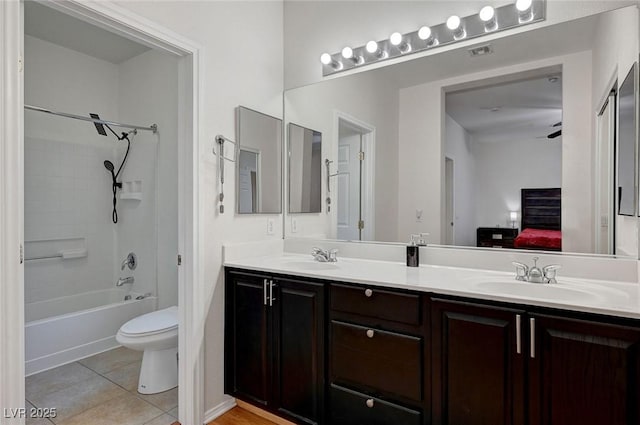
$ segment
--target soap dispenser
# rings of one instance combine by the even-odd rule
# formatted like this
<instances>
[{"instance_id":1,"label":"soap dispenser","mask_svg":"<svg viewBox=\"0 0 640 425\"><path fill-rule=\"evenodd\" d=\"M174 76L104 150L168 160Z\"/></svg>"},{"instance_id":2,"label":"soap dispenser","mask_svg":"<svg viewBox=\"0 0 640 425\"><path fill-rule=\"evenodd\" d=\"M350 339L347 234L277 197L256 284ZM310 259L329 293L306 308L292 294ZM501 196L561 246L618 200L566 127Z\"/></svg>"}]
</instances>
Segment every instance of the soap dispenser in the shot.
<instances>
[{"instance_id":1,"label":"soap dispenser","mask_svg":"<svg viewBox=\"0 0 640 425\"><path fill-rule=\"evenodd\" d=\"M407 267L419 267L419 247L417 244L418 235L411 235L409 244L406 249L407 249L406 256L406 263Z\"/></svg>"}]
</instances>

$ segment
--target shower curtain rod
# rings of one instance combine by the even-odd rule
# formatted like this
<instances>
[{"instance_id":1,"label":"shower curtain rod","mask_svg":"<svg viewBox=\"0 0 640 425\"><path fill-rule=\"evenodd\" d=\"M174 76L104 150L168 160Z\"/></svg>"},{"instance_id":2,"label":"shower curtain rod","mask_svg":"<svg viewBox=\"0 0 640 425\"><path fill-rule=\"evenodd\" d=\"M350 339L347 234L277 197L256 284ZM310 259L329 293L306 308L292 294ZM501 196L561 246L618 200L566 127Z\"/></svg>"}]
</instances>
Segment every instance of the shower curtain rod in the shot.
<instances>
[{"instance_id":1,"label":"shower curtain rod","mask_svg":"<svg viewBox=\"0 0 640 425\"><path fill-rule=\"evenodd\" d=\"M35 106L25 104L24 107L26 109L45 113L59 116L91 122L98 124L109 125L117 127L133 129L144 130L152 131L154 134L157 133L157 125L153 124L150 126L140 126L98 119L72 114L60 112L53 111L43 108Z\"/></svg>"}]
</instances>

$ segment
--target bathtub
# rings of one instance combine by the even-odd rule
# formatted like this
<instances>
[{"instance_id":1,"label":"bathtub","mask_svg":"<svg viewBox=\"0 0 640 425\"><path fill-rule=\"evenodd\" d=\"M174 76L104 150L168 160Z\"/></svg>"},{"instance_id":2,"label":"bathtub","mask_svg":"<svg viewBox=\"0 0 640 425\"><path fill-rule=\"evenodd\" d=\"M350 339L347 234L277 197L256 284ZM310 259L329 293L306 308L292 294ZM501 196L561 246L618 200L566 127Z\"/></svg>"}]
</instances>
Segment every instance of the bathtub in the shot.
<instances>
[{"instance_id":1,"label":"bathtub","mask_svg":"<svg viewBox=\"0 0 640 425\"><path fill-rule=\"evenodd\" d=\"M147 297L141 300L134 300L139 294L116 288L91 292L25 304L25 367L27 376L120 346L115 339L116 333L124 323L135 317L155 310L157 305L156 297ZM123 301L126 294L133 296L131 300Z\"/></svg>"}]
</instances>

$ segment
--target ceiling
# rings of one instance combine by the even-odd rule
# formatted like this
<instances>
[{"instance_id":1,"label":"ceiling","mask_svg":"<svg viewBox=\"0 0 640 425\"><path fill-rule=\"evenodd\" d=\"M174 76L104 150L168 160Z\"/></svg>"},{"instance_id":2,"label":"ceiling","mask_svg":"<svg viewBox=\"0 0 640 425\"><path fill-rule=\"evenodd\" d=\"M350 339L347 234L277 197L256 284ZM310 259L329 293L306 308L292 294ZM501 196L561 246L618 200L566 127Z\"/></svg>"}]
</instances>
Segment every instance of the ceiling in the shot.
<instances>
[{"instance_id":1,"label":"ceiling","mask_svg":"<svg viewBox=\"0 0 640 425\"><path fill-rule=\"evenodd\" d=\"M519 140L542 138L546 140L547 135L560 129L552 125L562 121L562 79L560 74L555 75L450 93L446 95L446 112L466 130L476 142L500 142L509 141L515 138Z\"/></svg>"},{"instance_id":2,"label":"ceiling","mask_svg":"<svg viewBox=\"0 0 640 425\"><path fill-rule=\"evenodd\" d=\"M114 64L119 64L151 49L145 46L113 33L62 13L34 1L25 1L25 34Z\"/></svg>"}]
</instances>

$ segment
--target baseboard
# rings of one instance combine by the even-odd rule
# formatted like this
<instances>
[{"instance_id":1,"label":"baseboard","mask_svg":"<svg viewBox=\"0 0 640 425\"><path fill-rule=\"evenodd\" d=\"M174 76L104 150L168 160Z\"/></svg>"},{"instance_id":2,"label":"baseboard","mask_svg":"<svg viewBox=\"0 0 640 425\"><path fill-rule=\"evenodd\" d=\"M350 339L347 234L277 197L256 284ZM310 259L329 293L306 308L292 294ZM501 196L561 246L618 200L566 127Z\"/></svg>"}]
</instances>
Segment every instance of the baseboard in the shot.
<instances>
[{"instance_id":1,"label":"baseboard","mask_svg":"<svg viewBox=\"0 0 640 425\"><path fill-rule=\"evenodd\" d=\"M278 425L295 425L294 423L284 419L271 413L250 404L237 399L237 405L241 408L272 422Z\"/></svg>"},{"instance_id":2,"label":"baseboard","mask_svg":"<svg viewBox=\"0 0 640 425\"><path fill-rule=\"evenodd\" d=\"M204 424L207 424L221 416L225 413L233 408L237 405L235 398L227 396L224 397L228 397L216 406L209 410L205 412L204 417Z\"/></svg>"}]
</instances>

